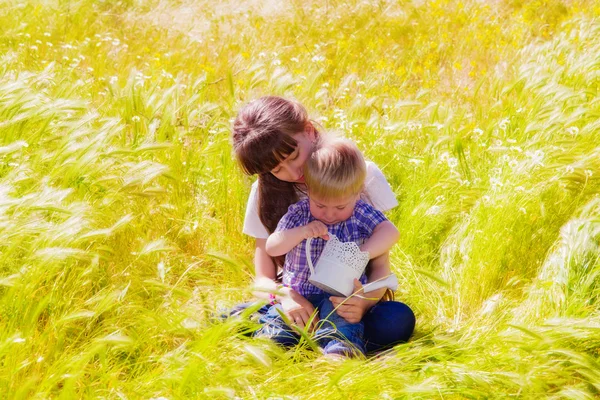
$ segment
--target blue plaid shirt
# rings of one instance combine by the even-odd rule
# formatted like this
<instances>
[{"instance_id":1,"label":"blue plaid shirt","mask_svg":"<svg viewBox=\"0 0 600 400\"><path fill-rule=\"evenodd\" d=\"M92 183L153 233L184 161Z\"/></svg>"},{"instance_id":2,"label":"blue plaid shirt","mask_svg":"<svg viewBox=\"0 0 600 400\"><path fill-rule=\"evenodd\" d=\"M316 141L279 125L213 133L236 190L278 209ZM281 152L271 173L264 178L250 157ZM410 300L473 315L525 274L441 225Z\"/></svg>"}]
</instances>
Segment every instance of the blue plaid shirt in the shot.
<instances>
[{"instance_id":1,"label":"blue plaid shirt","mask_svg":"<svg viewBox=\"0 0 600 400\"><path fill-rule=\"evenodd\" d=\"M342 242L352 241L360 245L371 236L376 226L382 222L387 220L384 214L362 200L357 200L352 216L344 221L331 225L326 225L329 232L333 234ZM310 274L305 251L306 239L287 253L283 269L283 283L291 287L303 296L323 293L323 291L308 282ZM290 206L287 213L280 220L275 232L287 230L305 225L317 219L312 216L309 207L309 199L306 198ZM326 243L325 239L313 238L311 244L311 260L316 264ZM364 285L367 281L367 276L363 273L360 280Z\"/></svg>"}]
</instances>

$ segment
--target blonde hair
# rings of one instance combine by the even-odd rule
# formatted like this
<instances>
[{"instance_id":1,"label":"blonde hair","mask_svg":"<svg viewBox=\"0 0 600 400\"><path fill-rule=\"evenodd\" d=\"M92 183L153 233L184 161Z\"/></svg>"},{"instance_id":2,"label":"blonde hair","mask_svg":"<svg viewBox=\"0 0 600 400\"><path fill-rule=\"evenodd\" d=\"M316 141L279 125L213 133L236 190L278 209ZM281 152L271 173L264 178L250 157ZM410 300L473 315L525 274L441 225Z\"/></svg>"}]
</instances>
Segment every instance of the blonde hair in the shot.
<instances>
[{"instance_id":1,"label":"blonde hair","mask_svg":"<svg viewBox=\"0 0 600 400\"><path fill-rule=\"evenodd\" d=\"M320 199L327 200L337 199L361 193L363 189L366 176L366 164L362 154L355 144L350 140L330 135L323 135L318 139L313 152L306 162L304 168L304 177L310 196L315 196Z\"/></svg>"}]
</instances>

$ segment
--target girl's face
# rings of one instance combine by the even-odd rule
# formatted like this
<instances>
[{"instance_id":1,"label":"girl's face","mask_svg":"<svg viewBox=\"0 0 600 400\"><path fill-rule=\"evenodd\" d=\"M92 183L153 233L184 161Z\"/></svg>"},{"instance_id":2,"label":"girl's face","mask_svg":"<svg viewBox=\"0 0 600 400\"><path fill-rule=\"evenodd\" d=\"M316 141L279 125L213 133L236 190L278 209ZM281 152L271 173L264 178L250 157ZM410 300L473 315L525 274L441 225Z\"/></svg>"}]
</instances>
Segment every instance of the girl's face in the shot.
<instances>
[{"instance_id":1,"label":"girl's face","mask_svg":"<svg viewBox=\"0 0 600 400\"><path fill-rule=\"evenodd\" d=\"M311 214L317 219L326 224L329 225L335 224L346 220L350 218L354 210L356 203L359 198L359 194L348 196L333 200L322 200L310 195L310 188L309 190L309 205Z\"/></svg>"},{"instance_id":2,"label":"girl's face","mask_svg":"<svg viewBox=\"0 0 600 400\"><path fill-rule=\"evenodd\" d=\"M282 181L300 183L304 183L303 170L304 165L310 154L313 148L313 143L315 139L314 129L312 125L308 124L306 129L302 132L292 135L298 144L294 152L293 152L284 160L277 165L271 172L275 177Z\"/></svg>"}]
</instances>

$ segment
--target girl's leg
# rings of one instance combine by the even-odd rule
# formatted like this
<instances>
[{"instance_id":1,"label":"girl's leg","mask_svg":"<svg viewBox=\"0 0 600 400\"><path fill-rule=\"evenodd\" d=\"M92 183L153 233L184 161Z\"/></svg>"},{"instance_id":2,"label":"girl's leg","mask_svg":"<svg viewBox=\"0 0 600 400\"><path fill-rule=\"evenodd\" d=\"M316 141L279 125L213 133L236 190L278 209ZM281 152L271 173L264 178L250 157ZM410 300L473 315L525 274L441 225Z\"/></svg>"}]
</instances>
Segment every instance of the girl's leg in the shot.
<instances>
[{"instance_id":1,"label":"girl's leg","mask_svg":"<svg viewBox=\"0 0 600 400\"><path fill-rule=\"evenodd\" d=\"M368 353L384 350L390 348L396 344L408 341L414 330L415 324L415 316L413 312L406 304L395 301L388 301L376 304L363 318L364 328L364 337L366 344L366 349Z\"/></svg>"}]
</instances>

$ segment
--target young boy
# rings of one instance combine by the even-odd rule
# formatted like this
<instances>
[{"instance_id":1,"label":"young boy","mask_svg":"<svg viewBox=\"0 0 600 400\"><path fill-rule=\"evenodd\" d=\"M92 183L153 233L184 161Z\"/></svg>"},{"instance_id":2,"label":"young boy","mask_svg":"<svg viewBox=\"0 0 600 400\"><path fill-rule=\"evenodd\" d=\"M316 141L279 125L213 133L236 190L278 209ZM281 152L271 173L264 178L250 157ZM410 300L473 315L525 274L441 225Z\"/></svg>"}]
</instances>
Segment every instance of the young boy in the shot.
<instances>
[{"instance_id":1,"label":"young boy","mask_svg":"<svg viewBox=\"0 0 600 400\"><path fill-rule=\"evenodd\" d=\"M362 322L350 323L336 313L328 295L308 281L310 275L305 250L306 239L313 238L311 259L316 263L330 234L334 234L342 242L354 241L373 259L387 252L398 239L398 230L382 213L360 199L366 175L366 165L362 155L354 143L346 139L332 138L321 138L304 166L304 177L309 197L289 207L288 212L281 218L276 229L266 242L266 252L273 257L286 254L283 270L283 284L290 287L308 300L319 312L321 324L316 333L316 338L324 353L350 356L364 354L365 350L363 339L364 327ZM277 311L267 313L267 324L257 332L256 336L268 336L281 343L292 343L296 334L281 322ZM367 277L364 273L359 281L365 285Z\"/></svg>"}]
</instances>

